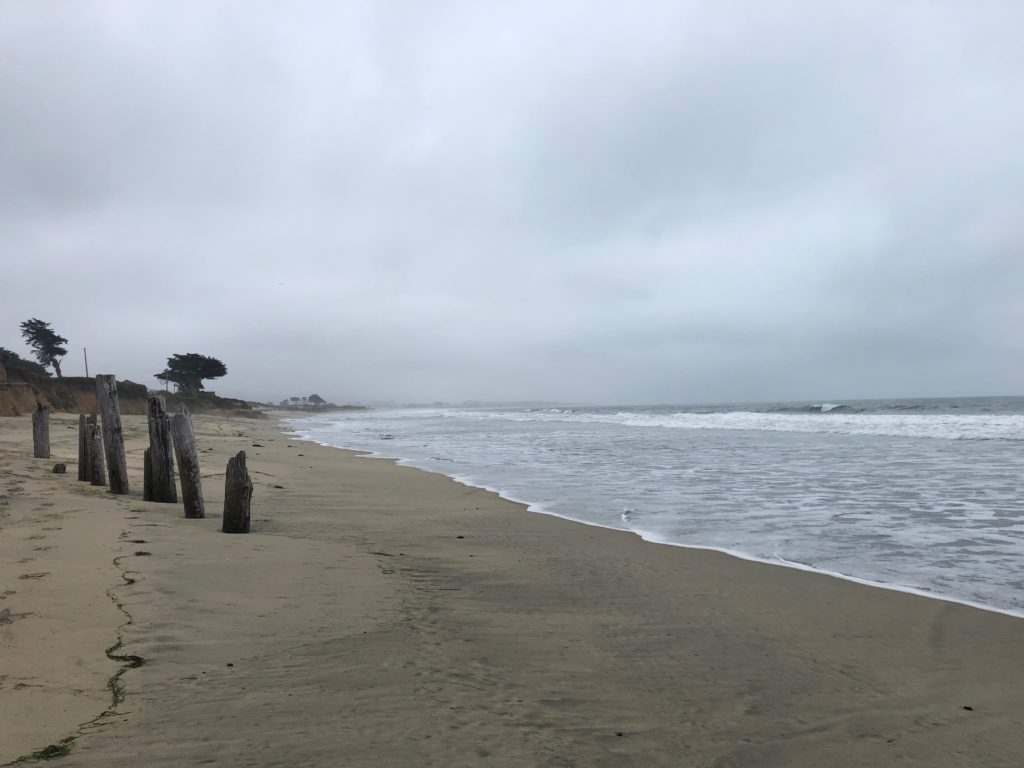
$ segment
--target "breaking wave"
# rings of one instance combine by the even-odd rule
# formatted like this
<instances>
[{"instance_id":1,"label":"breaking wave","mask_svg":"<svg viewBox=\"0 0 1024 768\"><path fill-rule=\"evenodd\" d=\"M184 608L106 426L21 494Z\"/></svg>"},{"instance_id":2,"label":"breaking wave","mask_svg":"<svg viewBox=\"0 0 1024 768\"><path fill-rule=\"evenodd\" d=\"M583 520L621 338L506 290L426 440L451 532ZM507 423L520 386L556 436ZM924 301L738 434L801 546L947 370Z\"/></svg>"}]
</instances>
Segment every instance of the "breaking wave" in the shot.
<instances>
[{"instance_id":1,"label":"breaking wave","mask_svg":"<svg viewBox=\"0 0 1024 768\"><path fill-rule=\"evenodd\" d=\"M463 420L529 421L604 424L644 428L742 430L889 436L957 440L1024 440L1024 415L1002 413L982 414L864 413L852 407L825 403L777 410L700 412L647 409L628 410L552 408L524 410L500 410L454 409L443 412L445 417Z\"/></svg>"}]
</instances>

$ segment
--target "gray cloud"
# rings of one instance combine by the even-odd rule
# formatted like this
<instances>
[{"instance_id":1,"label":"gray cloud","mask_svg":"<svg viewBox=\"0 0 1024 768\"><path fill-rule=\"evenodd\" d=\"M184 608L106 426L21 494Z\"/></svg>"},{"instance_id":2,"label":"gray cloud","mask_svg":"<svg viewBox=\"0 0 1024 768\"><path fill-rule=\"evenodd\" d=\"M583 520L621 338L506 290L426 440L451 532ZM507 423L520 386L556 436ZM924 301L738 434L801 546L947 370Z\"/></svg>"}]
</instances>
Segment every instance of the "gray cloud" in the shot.
<instances>
[{"instance_id":1,"label":"gray cloud","mask_svg":"<svg viewBox=\"0 0 1024 768\"><path fill-rule=\"evenodd\" d=\"M639 3L400 3L147 3L3 4L0 15L0 255L3 260L0 345L22 350L16 324L31 315L50 320L75 348L89 347L91 366L149 383L168 355L188 350L222 357L231 372L216 389L261 400L314 391L338 400L545 399L668 402L1019 392L1024 370L1024 234L1018 208L1024 196L1024 58L1018 39L1024 8L993 3Z\"/></svg>"}]
</instances>

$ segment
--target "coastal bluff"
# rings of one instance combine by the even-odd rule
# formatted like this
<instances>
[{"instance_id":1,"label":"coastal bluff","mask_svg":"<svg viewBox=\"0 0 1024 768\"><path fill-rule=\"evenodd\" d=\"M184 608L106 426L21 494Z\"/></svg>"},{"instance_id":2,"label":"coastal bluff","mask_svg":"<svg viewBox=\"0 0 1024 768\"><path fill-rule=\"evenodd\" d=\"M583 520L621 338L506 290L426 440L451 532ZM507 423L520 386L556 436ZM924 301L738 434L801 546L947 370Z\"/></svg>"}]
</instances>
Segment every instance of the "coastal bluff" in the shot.
<instances>
[{"instance_id":1,"label":"coastal bluff","mask_svg":"<svg viewBox=\"0 0 1024 768\"><path fill-rule=\"evenodd\" d=\"M21 415L33 412L38 402L55 412L90 413L96 408L96 386L94 378L80 377L54 378L7 367L0 361L0 417ZM145 385L127 381L117 381L120 409L123 414L141 415L147 412L147 389Z\"/></svg>"}]
</instances>

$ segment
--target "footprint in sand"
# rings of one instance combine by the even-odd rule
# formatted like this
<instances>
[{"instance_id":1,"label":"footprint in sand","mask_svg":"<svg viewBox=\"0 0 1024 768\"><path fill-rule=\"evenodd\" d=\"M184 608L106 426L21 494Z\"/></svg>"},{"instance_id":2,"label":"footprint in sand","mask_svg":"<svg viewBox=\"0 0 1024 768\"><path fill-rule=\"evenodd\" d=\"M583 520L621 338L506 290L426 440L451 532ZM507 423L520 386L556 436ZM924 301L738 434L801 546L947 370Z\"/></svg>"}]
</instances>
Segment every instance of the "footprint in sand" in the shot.
<instances>
[{"instance_id":1,"label":"footprint in sand","mask_svg":"<svg viewBox=\"0 0 1024 768\"><path fill-rule=\"evenodd\" d=\"M0 594L0 600L5 599L10 596L16 594L16 591L12 590L6 590Z\"/></svg>"},{"instance_id":2,"label":"footprint in sand","mask_svg":"<svg viewBox=\"0 0 1024 768\"><path fill-rule=\"evenodd\" d=\"M49 575L49 572L40 572L36 573L21 574L18 578L22 580L36 579L40 579L44 577Z\"/></svg>"},{"instance_id":3,"label":"footprint in sand","mask_svg":"<svg viewBox=\"0 0 1024 768\"><path fill-rule=\"evenodd\" d=\"M19 619L29 616L34 615L33 612L24 612L14 613L8 607L7 609L0 610L0 625L8 625Z\"/></svg>"}]
</instances>

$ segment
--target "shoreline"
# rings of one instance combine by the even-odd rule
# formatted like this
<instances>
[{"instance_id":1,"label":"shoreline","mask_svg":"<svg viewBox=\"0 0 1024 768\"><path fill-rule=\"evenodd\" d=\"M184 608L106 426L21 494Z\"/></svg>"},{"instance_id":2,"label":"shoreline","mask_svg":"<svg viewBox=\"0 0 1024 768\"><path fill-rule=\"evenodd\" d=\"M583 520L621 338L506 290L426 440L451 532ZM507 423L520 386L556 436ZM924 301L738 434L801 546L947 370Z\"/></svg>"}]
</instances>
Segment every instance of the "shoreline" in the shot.
<instances>
[{"instance_id":1,"label":"shoreline","mask_svg":"<svg viewBox=\"0 0 1024 768\"><path fill-rule=\"evenodd\" d=\"M1024 609L1003 608L950 595L932 592L925 588L868 579L782 558L772 559L755 556L736 550L706 545L670 541L652 532L614 526L559 513L545 509L541 504L516 497L497 487L479 483L465 476L455 475L417 464L415 459L397 457L381 452L350 446L341 446L304 436L288 427L285 416L278 419L283 432L294 435L296 439L315 444L319 446L358 453L366 458L388 461L398 466L438 475L464 486L482 490L525 508L530 513L544 515L586 526L619 532L632 535L647 543L683 549L714 552L743 561L786 568L825 576L872 588L906 594L927 599L954 604L1024 620Z\"/></svg>"},{"instance_id":2,"label":"shoreline","mask_svg":"<svg viewBox=\"0 0 1024 768\"><path fill-rule=\"evenodd\" d=\"M112 590L133 622L121 628L124 650L146 661L122 675L126 696L110 715L79 733L63 766L105 766L117 761L150 766L328 764L366 765L739 766L1015 765L1024 742L1016 717L1024 707L1024 626L1016 618L702 550L652 546L635 535L525 511L525 507L435 474L298 439L273 421L196 416L209 518L185 521L179 507L140 501L144 418L125 418L133 495L118 498L48 472L51 461L22 459L25 490L16 503L45 492L67 527L78 521L98 536L61 550L70 577L95 558L102 585L70 580L64 598L85 601L91 589ZM224 461L244 447L254 484L253 533L237 537L218 533ZM42 718L3 721L34 732L36 750L69 735L54 690L43 685L39 695L51 705ZM124 617L83 612L77 625L112 644ZM64 633L69 649L109 677L114 665L82 645L84 634ZM17 594L1 606L47 614L54 594ZM38 648L21 644L24 667L40 679L49 672ZM16 538L0 530L0 544L28 538L50 524L28 516ZM24 451L25 422L13 436L0 422L0 449ZM73 450L73 430L56 429L53 462ZM1 685L0 713L17 713L21 690ZM0 629L4 641L41 619L28 616ZM110 559L119 556L135 582L125 586Z\"/></svg>"}]
</instances>

